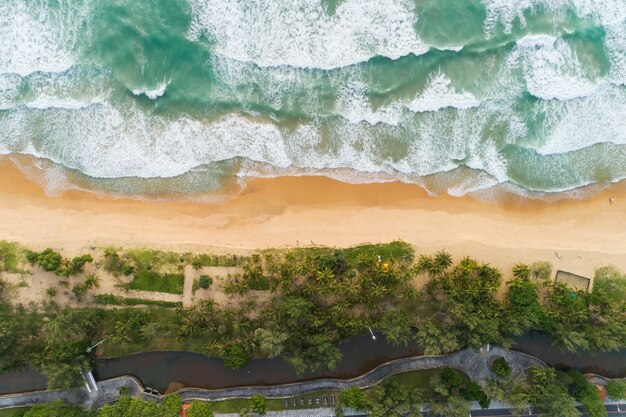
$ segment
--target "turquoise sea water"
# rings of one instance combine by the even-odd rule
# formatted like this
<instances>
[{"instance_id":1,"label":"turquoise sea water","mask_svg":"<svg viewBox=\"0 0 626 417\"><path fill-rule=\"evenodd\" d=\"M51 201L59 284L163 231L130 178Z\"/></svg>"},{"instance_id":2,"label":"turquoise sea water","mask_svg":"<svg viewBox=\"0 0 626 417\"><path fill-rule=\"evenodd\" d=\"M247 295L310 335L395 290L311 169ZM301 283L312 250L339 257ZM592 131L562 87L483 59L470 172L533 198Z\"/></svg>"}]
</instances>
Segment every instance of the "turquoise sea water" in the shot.
<instances>
[{"instance_id":1,"label":"turquoise sea water","mask_svg":"<svg viewBox=\"0 0 626 417\"><path fill-rule=\"evenodd\" d=\"M420 184L432 193L459 195L505 188L524 195L563 193L586 185L612 183L626 177L626 0L69 0L0 0L0 154L33 156L51 193L75 186L122 194L192 194L216 190L247 176L324 175L350 182L402 181Z\"/></svg>"}]
</instances>

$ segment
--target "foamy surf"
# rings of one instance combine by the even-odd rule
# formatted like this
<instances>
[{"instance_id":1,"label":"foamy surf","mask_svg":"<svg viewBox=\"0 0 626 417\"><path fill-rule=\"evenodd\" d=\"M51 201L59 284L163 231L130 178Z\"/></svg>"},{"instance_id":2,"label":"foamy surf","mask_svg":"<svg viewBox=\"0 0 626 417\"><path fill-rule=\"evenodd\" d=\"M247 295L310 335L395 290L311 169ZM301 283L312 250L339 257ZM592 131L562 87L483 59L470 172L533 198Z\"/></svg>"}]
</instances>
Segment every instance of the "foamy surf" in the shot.
<instances>
[{"instance_id":1,"label":"foamy surf","mask_svg":"<svg viewBox=\"0 0 626 417\"><path fill-rule=\"evenodd\" d=\"M170 82L165 80L163 83L159 84L156 88L152 89L133 89L131 90L134 95L138 96L143 94L151 100L155 100L159 97L163 96L166 90L166 89Z\"/></svg>"},{"instance_id":2,"label":"foamy surf","mask_svg":"<svg viewBox=\"0 0 626 417\"><path fill-rule=\"evenodd\" d=\"M3 0L0 4L0 73L12 73L24 76L37 72L46 72L55 73L67 71L75 62L74 53L78 39L76 38L78 28L84 21L85 8L81 5L67 0L60 1L54 9L47 1L41 0L24 1L20 0Z\"/></svg>"},{"instance_id":3,"label":"foamy surf","mask_svg":"<svg viewBox=\"0 0 626 417\"><path fill-rule=\"evenodd\" d=\"M412 1L404 0L384 3L374 0L347 0L339 2L333 14L329 14L319 0L300 0L296 7L292 2L281 0L237 1L219 0L215 1L191 0L193 19L188 35L194 41L204 34L215 43L214 52L242 61L248 61L264 67L289 65L294 67L330 69L360 63L378 55L396 59L412 53L419 56L430 49L420 41L413 27L417 18Z\"/></svg>"},{"instance_id":4,"label":"foamy surf","mask_svg":"<svg viewBox=\"0 0 626 417\"><path fill-rule=\"evenodd\" d=\"M608 183L625 176L626 128L623 121L626 36L624 6L613 0L531 0L519 2L496 0L468 0L468 10L458 10L453 1L433 4L406 0L384 4L371 0L315 1L236 1L176 0L163 2L7 0L0 7L0 154L29 155L52 164L47 177L54 192L79 183L80 188L99 187L109 192L158 194L159 187L180 194L217 190L226 179L254 176L322 175L350 182L404 181L422 185L432 194L464 195L501 187L543 193L558 193L585 185ZM454 28L454 33L443 33L438 25ZM53 181L63 171L65 180Z\"/></svg>"}]
</instances>

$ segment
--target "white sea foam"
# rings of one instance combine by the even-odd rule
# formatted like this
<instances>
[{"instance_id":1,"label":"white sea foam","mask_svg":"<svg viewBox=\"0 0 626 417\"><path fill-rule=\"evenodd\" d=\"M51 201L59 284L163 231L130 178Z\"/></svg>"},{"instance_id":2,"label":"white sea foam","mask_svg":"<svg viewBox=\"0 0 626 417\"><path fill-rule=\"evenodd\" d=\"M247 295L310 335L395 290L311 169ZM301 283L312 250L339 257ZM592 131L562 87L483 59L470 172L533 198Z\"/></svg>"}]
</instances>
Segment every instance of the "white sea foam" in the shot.
<instances>
[{"instance_id":1,"label":"white sea foam","mask_svg":"<svg viewBox=\"0 0 626 417\"><path fill-rule=\"evenodd\" d=\"M56 109L77 110L82 109L101 102L100 98L85 102L70 98L60 99L61 98L43 95L30 102L25 103L26 107L33 109Z\"/></svg>"},{"instance_id":2,"label":"white sea foam","mask_svg":"<svg viewBox=\"0 0 626 417\"><path fill-rule=\"evenodd\" d=\"M414 113L433 112L446 108L454 108L458 110L464 110L479 106L481 102L468 92L457 92L452 85L452 81L443 72L438 72L429 78L423 91L408 103L398 100L382 105L374 110L366 95L368 87L364 81L358 80L348 82L346 86L340 88L334 112L340 115L352 123L366 122L371 125L382 123L394 126L400 125L406 118L405 108Z\"/></svg>"},{"instance_id":3,"label":"white sea foam","mask_svg":"<svg viewBox=\"0 0 626 417\"><path fill-rule=\"evenodd\" d=\"M0 136L5 138L1 146L6 150L47 158L94 177L109 178L132 176L145 178L152 177L171 177L183 174L195 167L209 162L241 157L281 166L289 165L280 132L270 124L252 122L240 117L227 116L213 123L205 123L184 117L172 120L156 116L149 116L136 109L123 113L106 103L69 112L58 109L25 112L18 110L2 115ZM35 131L31 128L35 124L33 118L42 119L46 122ZM32 146L33 142L39 142L38 146Z\"/></svg>"},{"instance_id":4,"label":"white sea foam","mask_svg":"<svg viewBox=\"0 0 626 417\"><path fill-rule=\"evenodd\" d=\"M77 33L84 18L85 10L79 10L68 0L59 0L54 8L49 7L47 1L39 0L26 1L16 0L2 0L0 4L0 73L14 73L24 76L37 71L52 72L62 72L71 68L75 61L73 56L76 45Z\"/></svg>"},{"instance_id":5,"label":"white sea foam","mask_svg":"<svg viewBox=\"0 0 626 417\"><path fill-rule=\"evenodd\" d=\"M19 90L22 80L20 76L16 74L0 74L0 110L12 108L19 94Z\"/></svg>"},{"instance_id":6,"label":"white sea foam","mask_svg":"<svg viewBox=\"0 0 626 417\"><path fill-rule=\"evenodd\" d=\"M197 39L204 35L212 41L214 52L242 61L250 61L264 67L286 65L298 67L331 69L366 61L377 54L394 59L413 53L418 55L429 51L418 37L413 27L417 18L412 0L401 0L382 3L376 0L344 0L338 3L334 13L329 15L319 0L299 0L295 3L283 0L213 0L191 0L193 19L187 36L191 39Z\"/></svg>"},{"instance_id":7,"label":"white sea foam","mask_svg":"<svg viewBox=\"0 0 626 417\"><path fill-rule=\"evenodd\" d=\"M411 111L416 112L436 111L447 107L451 107L459 109L467 109L480 105L480 101L470 93L464 92L459 93L452 85L452 81L444 74L440 72L430 78L424 92L414 99L408 106Z\"/></svg>"},{"instance_id":8,"label":"white sea foam","mask_svg":"<svg viewBox=\"0 0 626 417\"><path fill-rule=\"evenodd\" d=\"M399 125L402 115L402 105L398 102L373 110L366 96L367 86L364 82L358 81L350 83L339 90L337 100L335 107L335 113L341 115L352 123L366 122L372 125L379 123L384 123L390 125Z\"/></svg>"},{"instance_id":9,"label":"white sea foam","mask_svg":"<svg viewBox=\"0 0 626 417\"><path fill-rule=\"evenodd\" d=\"M626 20L616 24L606 26L605 29L606 33L605 38L605 47L610 63L610 75L611 81L617 84L621 84L626 85Z\"/></svg>"},{"instance_id":10,"label":"white sea foam","mask_svg":"<svg viewBox=\"0 0 626 417\"><path fill-rule=\"evenodd\" d=\"M566 153L582 149L600 143L626 144L626 119L623 111L626 107L626 91L618 86L597 91L592 95L581 99L564 102L542 102L536 110L537 114L546 118L539 135L544 141L543 145L537 148L537 152L543 155Z\"/></svg>"},{"instance_id":11,"label":"white sea foam","mask_svg":"<svg viewBox=\"0 0 626 417\"><path fill-rule=\"evenodd\" d=\"M544 34L529 34L520 39L516 40L516 46L519 48L542 47L554 47L555 41L556 43L558 37Z\"/></svg>"},{"instance_id":12,"label":"white sea foam","mask_svg":"<svg viewBox=\"0 0 626 417\"><path fill-rule=\"evenodd\" d=\"M449 121L446 115L437 112L425 113L426 119L400 127L381 124L373 126L342 121L323 129L314 124L301 125L294 129L280 129L272 124L240 116L230 115L211 122L203 122L185 117L172 119L146 114L136 109L128 113L122 113L109 103L69 111L51 108L25 111L19 108L0 114L0 135L6 138L0 151L23 153L46 158L94 177L107 178L139 177L144 178L180 176L198 166L213 162L241 158L285 170L293 168L307 170L351 170L373 176L414 178L456 168L460 164L456 160L479 158L484 144L477 144L476 149L467 147L465 140L468 134L478 137L481 128L471 116L461 116ZM34 120L44 121L38 126Z\"/></svg>"},{"instance_id":13,"label":"white sea foam","mask_svg":"<svg viewBox=\"0 0 626 417\"><path fill-rule=\"evenodd\" d=\"M459 52L464 49L464 45L460 45L456 46L438 46L436 49L443 51L450 51Z\"/></svg>"},{"instance_id":14,"label":"white sea foam","mask_svg":"<svg viewBox=\"0 0 626 417\"><path fill-rule=\"evenodd\" d=\"M565 21L568 10L572 10L579 16L594 19L604 25L608 25L622 21L626 18L626 2L621 0L508 0L483 0L487 10L487 14L484 24L485 31L488 36L492 36L498 27L502 26L505 33L511 33L516 19L521 27L525 27L526 23L524 15L525 12L533 12L540 8L546 10L555 22Z\"/></svg>"},{"instance_id":15,"label":"white sea foam","mask_svg":"<svg viewBox=\"0 0 626 417\"><path fill-rule=\"evenodd\" d=\"M320 112L320 97L318 89L331 83L331 89L335 91L340 88L342 77L336 79L326 71L318 70L308 70L290 67L259 67L253 63L234 60L220 55L214 55L211 60L212 67L216 81L212 88L212 93L217 101L239 102L243 108L247 110L251 104L262 103L270 106L274 109L288 111L299 110L307 114L315 114ZM341 70L347 73L358 72L356 68L350 67Z\"/></svg>"},{"instance_id":16,"label":"white sea foam","mask_svg":"<svg viewBox=\"0 0 626 417\"><path fill-rule=\"evenodd\" d=\"M156 88L152 89L133 89L132 92L135 95L144 95L152 100L156 99L164 94L168 85L169 85L169 81L164 81L163 83L159 84Z\"/></svg>"},{"instance_id":17,"label":"white sea foam","mask_svg":"<svg viewBox=\"0 0 626 417\"><path fill-rule=\"evenodd\" d=\"M546 100L554 99L566 100L590 95L605 83L601 80L591 80L594 76L582 66L576 54L564 40L560 38L551 43L540 43L530 49L527 45L520 49L522 53L521 63L528 92L537 97Z\"/></svg>"}]
</instances>

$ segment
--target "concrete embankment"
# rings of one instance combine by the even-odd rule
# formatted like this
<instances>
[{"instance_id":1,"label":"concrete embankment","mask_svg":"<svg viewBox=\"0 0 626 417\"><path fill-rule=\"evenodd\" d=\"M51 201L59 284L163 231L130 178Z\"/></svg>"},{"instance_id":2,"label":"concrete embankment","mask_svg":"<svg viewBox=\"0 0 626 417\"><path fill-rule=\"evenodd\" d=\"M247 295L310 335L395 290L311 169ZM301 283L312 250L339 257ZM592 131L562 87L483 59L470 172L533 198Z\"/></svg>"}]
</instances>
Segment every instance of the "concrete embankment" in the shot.
<instances>
[{"instance_id":1,"label":"concrete embankment","mask_svg":"<svg viewBox=\"0 0 626 417\"><path fill-rule=\"evenodd\" d=\"M258 393L270 398L286 398L323 390L339 390L354 386L367 387L375 385L391 375L412 371L448 367L456 368L466 373L474 380L483 380L493 376L488 365L489 360L495 357L504 357L516 373L520 373L531 366L541 367L546 365L541 361L529 355L497 347L480 351L469 349L442 356L424 356L400 359L383 364L363 375L352 379L323 379L273 386L251 386L209 390L193 388L184 388L178 392L184 400L189 401L194 399L205 400L215 400L239 398L246 398ZM119 400L119 388L127 387L131 395L138 395L147 400L160 401L160 397L144 392L144 388L138 380L127 376L97 382L98 390L90 394L85 387L67 390L30 392L0 396L0 409L27 406L60 400L83 405L88 409L98 408L106 404Z\"/></svg>"}]
</instances>

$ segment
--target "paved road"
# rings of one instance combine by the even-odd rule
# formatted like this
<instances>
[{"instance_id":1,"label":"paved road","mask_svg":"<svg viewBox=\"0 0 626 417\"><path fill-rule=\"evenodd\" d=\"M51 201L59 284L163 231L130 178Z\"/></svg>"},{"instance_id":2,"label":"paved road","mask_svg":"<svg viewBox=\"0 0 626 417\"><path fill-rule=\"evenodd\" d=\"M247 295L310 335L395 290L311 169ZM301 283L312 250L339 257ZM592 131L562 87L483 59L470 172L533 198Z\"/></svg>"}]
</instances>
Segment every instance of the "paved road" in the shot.
<instances>
[{"instance_id":1,"label":"paved road","mask_svg":"<svg viewBox=\"0 0 626 417\"><path fill-rule=\"evenodd\" d=\"M501 409L472 410L469 417L508 417L512 416L510 410L505 408L499 408ZM607 404L606 407L609 417L626 417L626 402L619 405ZM533 410L529 413L524 415L530 417L537 417L540 415L537 411ZM582 407L577 407L581 413L581 417L589 417L588 415L582 412L583 411ZM350 417L369 417L365 414L357 414ZM437 416L426 413L423 413L425 417L435 417ZM273 417L269 412L267 417Z\"/></svg>"},{"instance_id":2,"label":"paved road","mask_svg":"<svg viewBox=\"0 0 626 417\"><path fill-rule=\"evenodd\" d=\"M508 417L512 415L509 409L489 409L487 410L471 410L471 417ZM606 405L607 412L610 417L626 417L626 403L619 405ZM535 417L540 416L538 412L532 409L531 412L525 415L529 417ZM582 407L577 407L581 413L581 417L588 417L588 415L584 413Z\"/></svg>"}]
</instances>

